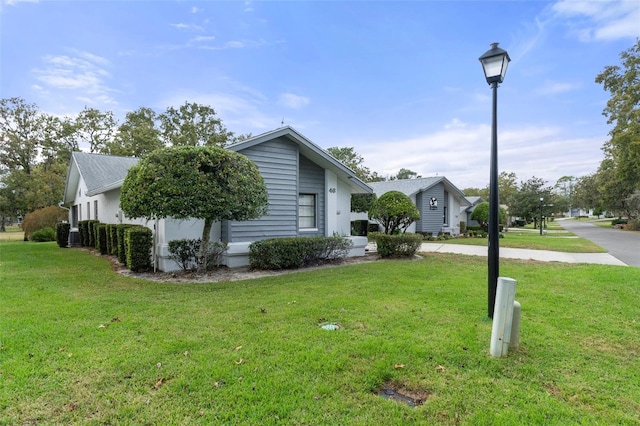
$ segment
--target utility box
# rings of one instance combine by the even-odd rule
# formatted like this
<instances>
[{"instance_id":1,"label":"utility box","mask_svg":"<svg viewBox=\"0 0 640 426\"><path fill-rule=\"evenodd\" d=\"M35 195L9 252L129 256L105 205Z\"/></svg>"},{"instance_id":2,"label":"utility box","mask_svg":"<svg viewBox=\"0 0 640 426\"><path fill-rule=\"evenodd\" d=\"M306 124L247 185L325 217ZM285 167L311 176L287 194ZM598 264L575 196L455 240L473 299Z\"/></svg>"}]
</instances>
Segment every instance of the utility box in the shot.
<instances>
[{"instance_id":1,"label":"utility box","mask_svg":"<svg viewBox=\"0 0 640 426\"><path fill-rule=\"evenodd\" d=\"M496 297L494 311L490 349L491 356L498 357L506 356L510 345L512 331L516 284L516 280L509 278L499 277L497 282ZM519 329L519 314L518 316L518 331Z\"/></svg>"}]
</instances>

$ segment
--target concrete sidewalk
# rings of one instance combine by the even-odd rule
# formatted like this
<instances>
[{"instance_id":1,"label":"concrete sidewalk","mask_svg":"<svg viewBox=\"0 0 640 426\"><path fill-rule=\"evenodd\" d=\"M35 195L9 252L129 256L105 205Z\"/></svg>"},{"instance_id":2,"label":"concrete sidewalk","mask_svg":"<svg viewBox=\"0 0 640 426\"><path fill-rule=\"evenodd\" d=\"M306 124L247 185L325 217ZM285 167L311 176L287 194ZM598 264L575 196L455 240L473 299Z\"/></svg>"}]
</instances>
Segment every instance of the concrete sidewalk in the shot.
<instances>
[{"instance_id":1,"label":"concrete sidewalk","mask_svg":"<svg viewBox=\"0 0 640 426\"><path fill-rule=\"evenodd\" d=\"M627 266L628 265L607 253L570 253L540 250L521 249L513 248L500 247L499 252L500 258L504 258L550 262L579 263L602 264L608 265ZM419 252L428 252L449 253L476 256L488 256L488 247L482 246L449 244L433 243L423 243ZM370 243L367 247L368 252L376 252L375 244Z\"/></svg>"},{"instance_id":2,"label":"concrete sidewalk","mask_svg":"<svg viewBox=\"0 0 640 426\"><path fill-rule=\"evenodd\" d=\"M532 260L550 262L579 263L603 264L610 265L627 266L625 263L607 253L571 253L537 250L500 247L499 254L501 258ZM420 250L422 252L430 252L449 253L479 256L488 256L488 248L483 246L462 245L450 244L440 244L436 242L434 243L423 243Z\"/></svg>"}]
</instances>

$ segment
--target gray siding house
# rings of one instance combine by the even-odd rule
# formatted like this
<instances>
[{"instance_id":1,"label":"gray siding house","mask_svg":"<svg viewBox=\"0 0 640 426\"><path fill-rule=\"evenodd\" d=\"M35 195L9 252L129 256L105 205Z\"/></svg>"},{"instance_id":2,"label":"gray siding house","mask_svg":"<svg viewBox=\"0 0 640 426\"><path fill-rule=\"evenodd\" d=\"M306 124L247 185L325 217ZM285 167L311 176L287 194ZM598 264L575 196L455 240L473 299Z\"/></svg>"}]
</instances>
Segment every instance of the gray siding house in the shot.
<instances>
[{"instance_id":1,"label":"gray siding house","mask_svg":"<svg viewBox=\"0 0 640 426\"><path fill-rule=\"evenodd\" d=\"M437 235L442 232L458 235L460 231L460 221L466 220L466 215L461 214L461 210L471 205L463 193L446 178L437 176L433 177L375 182L369 183L378 197L389 191L400 191L409 197L416 205L420 213L421 219L408 228L406 232L413 232Z\"/></svg>"},{"instance_id":2,"label":"gray siding house","mask_svg":"<svg viewBox=\"0 0 640 426\"><path fill-rule=\"evenodd\" d=\"M352 193L371 193L373 189L356 177L354 172L294 129L286 126L226 147L246 156L256 163L266 183L269 201L267 214L259 219L239 222L233 221L224 221L214 224L211 234L212 241L223 241L229 244L223 263L230 267L244 266L248 264L249 245L254 241L270 238L343 235L351 238L354 243L350 256L361 256L365 255L366 237L350 237L350 199ZM194 219L186 220L165 219L157 220L128 219L121 210L119 202L120 191L128 170L138 159L74 152L70 163L63 202L70 210L69 218L73 232L79 220L96 219L104 223L138 223L154 230L153 258L157 269L164 271L178 270L178 265L168 258L168 241L185 238L197 238L201 236L203 221Z\"/></svg>"}]
</instances>

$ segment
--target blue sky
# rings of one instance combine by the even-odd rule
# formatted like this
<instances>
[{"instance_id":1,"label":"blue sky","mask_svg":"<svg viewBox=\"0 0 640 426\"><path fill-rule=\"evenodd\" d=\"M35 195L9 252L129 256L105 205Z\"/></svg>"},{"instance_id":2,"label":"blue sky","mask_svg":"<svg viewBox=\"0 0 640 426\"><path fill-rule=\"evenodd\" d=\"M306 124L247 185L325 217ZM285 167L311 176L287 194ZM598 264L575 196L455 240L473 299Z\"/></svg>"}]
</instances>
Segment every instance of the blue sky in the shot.
<instances>
[{"instance_id":1,"label":"blue sky","mask_svg":"<svg viewBox=\"0 0 640 426\"><path fill-rule=\"evenodd\" d=\"M50 114L74 116L86 106L112 111L120 121L127 112L145 106L160 112L188 101L212 106L231 132L259 134L289 124L322 147L354 147L370 169L386 176L405 167L425 176L444 175L459 188L487 186L489 179L491 92L477 59L496 41L512 58L505 81L498 90L499 171L514 172L522 182L534 176L553 182L564 175L583 176L596 171L603 156L601 149L611 128L601 113L610 95L593 80L606 66L620 64L619 54L632 46L640 35L640 1L255 1L43 1L0 0L0 98L19 96Z\"/></svg>"}]
</instances>

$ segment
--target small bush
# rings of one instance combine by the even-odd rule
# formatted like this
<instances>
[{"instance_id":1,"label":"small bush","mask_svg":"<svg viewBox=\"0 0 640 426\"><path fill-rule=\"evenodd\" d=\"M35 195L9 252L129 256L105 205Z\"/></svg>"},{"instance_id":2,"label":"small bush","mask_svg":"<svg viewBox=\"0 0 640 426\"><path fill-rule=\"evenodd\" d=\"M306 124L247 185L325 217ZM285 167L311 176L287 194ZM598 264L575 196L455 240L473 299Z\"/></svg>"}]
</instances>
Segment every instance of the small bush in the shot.
<instances>
[{"instance_id":1,"label":"small bush","mask_svg":"<svg viewBox=\"0 0 640 426\"><path fill-rule=\"evenodd\" d=\"M30 241L37 242L45 242L56 241L56 231L51 227L47 227L32 232L30 236Z\"/></svg>"},{"instance_id":2,"label":"small bush","mask_svg":"<svg viewBox=\"0 0 640 426\"><path fill-rule=\"evenodd\" d=\"M611 223L612 226L619 225L624 225L628 224L628 220L626 219L613 219Z\"/></svg>"},{"instance_id":3,"label":"small bush","mask_svg":"<svg viewBox=\"0 0 640 426\"><path fill-rule=\"evenodd\" d=\"M410 257L415 255L422 243L422 234L406 233L404 234L394 235L382 234L378 235L376 240L378 253L382 258L393 257Z\"/></svg>"},{"instance_id":4,"label":"small bush","mask_svg":"<svg viewBox=\"0 0 640 426\"><path fill-rule=\"evenodd\" d=\"M353 245L352 241L344 237L310 237L306 238L280 238L263 240L254 242L250 245L249 260L252 269L264 269L269 270L292 269L307 266L320 264L346 257Z\"/></svg>"},{"instance_id":5,"label":"small bush","mask_svg":"<svg viewBox=\"0 0 640 426\"><path fill-rule=\"evenodd\" d=\"M196 270L198 265L197 259L199 252L201 243L201 239L182 239L169 241L168 248L170 254L170 258L176 262L183 271ZM227 248L227 244L222 242L214 242L210 241L206 252L205 267L206 271L220 266L223 255Z\"/></svg>"},{"instance_id":6,"label":"small bush","mask_svg":"<svg viewBox=\"0 0 640 426\"><path fill-rule=\"evenodd\" d=\"M56 225L56 240L59 247L64 248L68 247L69 242L70 224L65 222L61 222Z\"/></svg>"},{"instance_id":7,"label":"small bush","mask_svg":"<svg viewBox=\"0 0 640 426\"><path fill-rule=\"evenodd\" d=\"M627 225L627 229L631 231L640 231L640 219L632 219L628 221Z\"/></svg>"}]
</instances>

